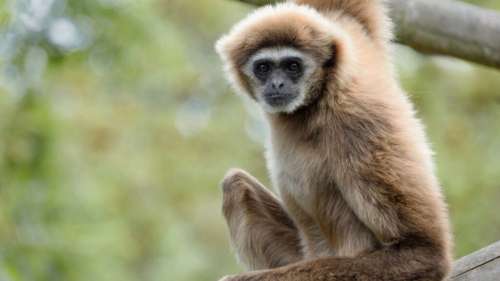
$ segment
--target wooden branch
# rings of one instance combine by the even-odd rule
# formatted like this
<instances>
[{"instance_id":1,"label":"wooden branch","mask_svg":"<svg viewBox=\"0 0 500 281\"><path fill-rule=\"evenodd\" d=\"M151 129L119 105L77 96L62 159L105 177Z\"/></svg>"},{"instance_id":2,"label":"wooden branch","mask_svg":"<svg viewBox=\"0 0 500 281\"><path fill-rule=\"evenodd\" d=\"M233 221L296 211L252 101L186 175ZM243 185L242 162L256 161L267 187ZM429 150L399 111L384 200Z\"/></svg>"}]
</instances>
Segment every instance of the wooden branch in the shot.
<instances>
[{"instance_id":1,"label":"wooden branch","mask_svg":"<svg viewBox=\"0 0 500 281\"><path fill-rule=\"evenodd\" d=\"M451 276L451 280L456 281L496 281L500 280L500 241L485 248L460 259L454 263L454 267Z\"/></svg>"},{"instance_id":2,"label":"wooden branch","mask_svg":"<svg viewBox=\"0 0 500 281\"><path fill-rule=\"evenodd\" d=\"M392 18L395 24L397 42L409 46L418 51L429 54L448 55L500 69L500 13L457 1L449 0L388 0ZM278 0L237 0L256 5L262 5L282 2Z\"/></svg>"}]
</instances>

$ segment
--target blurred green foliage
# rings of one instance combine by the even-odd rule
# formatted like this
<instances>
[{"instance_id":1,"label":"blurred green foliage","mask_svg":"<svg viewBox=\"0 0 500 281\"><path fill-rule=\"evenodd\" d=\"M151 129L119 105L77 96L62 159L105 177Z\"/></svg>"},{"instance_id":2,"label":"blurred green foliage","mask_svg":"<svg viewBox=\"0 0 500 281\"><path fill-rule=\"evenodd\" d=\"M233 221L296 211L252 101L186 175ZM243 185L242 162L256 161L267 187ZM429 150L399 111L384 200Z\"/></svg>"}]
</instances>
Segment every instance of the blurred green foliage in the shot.
<instances>
[{"instance_id":1,"label":"blurred green foliage","mask_svg":"<svg viewBox=\"0 0 500 281\"><path fill-rule=\"evenodd\" d=\"M253 106L235 96L224 81L212 46L217 37L251 9L246 6L229 1L197 0L85 0L3 0L0 6L0 280L12 281L29 280L121 280L216 280L222 275L240 270L230 250L226 230L220 212L219 182L226 169L235 166L245 168L268 184L262 151L263 125ZM500 72L451 59L422 56L404 47L397 47L395 58L403 85L410 92L427 127L436 155L438 172L449 203L456 239L456 255L460 256L500 239L500 76ZM500 8L498 1L470 1L492 8Z\"/></svg>"}]
</instances>

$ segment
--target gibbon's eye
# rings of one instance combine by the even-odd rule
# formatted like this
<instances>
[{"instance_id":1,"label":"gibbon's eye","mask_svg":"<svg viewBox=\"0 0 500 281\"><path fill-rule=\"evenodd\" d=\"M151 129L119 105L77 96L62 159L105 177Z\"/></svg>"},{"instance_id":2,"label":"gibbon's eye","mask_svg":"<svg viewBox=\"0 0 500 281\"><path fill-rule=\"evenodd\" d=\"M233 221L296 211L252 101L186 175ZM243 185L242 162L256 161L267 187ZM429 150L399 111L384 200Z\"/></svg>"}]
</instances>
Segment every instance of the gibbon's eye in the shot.
<instances>
[{"instance_id":1,"label":"gibbon's eye","mask_svg":"<svg viewBox=\"0 0 500 281\"><path fill-rule=\"evenodd\" d=\"M268 61L260 61L262 62L257 62L254 66L254 72L256 76L260 78L264 78L268 76L267 75L272 69L272 63Z\"/></svg>"},{"instance_id":2,"label":"gibbon's eye","mask_svg":"<svg viewBox=\"0 0 500 281\"><path fill-rule=\"evenodd\" d=\"M298 72L300 69L300 67L299 63L295 62L293 62L289 64L287 68L290 72Z\"/></svg>"},{"instance_id":3,"label":"gibbon's eye","mask_svg":"<svg viewBox=\"0 0 500 281\"><path fill-rule=\"evenodd\" d=\"M295 75L300 75L302 71L302 65L300 59L288 59L283 62L283 66L284 70L290 74Z\"/></svg>"}]
</instances>

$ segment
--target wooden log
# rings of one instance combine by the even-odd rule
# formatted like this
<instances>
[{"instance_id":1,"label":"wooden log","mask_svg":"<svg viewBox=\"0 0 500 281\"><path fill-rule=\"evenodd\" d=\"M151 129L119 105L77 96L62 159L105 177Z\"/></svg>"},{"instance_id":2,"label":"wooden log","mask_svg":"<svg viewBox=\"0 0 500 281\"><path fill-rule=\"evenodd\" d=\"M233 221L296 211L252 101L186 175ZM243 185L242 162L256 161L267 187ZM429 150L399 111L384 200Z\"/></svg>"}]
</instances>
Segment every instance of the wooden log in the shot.
<instances>
[{"instance_id":1,"label":"wooden log","mask_svg":"<svg viewBox=\"0 0 500 281\"><path fill-rule=\"evenodd\" d=\"M462 258L455 262L451 277L451 281L500 281L500 241L487 247Z\"/></svg>"},{"instance_id":2,"label":"wooden log","mask_svg":"<svg viewBox=\"0 0 500 281\"><path fill-rule=\"evenodd\" d=\"M469 4L452 0L388 0L392 18L394 22L397 41L423 53L446 55L455 57L500 69L500 13L482 8ZM237 0L256 5L262 5L283 2L279 0Z\"/></svg>"}]
</instances>

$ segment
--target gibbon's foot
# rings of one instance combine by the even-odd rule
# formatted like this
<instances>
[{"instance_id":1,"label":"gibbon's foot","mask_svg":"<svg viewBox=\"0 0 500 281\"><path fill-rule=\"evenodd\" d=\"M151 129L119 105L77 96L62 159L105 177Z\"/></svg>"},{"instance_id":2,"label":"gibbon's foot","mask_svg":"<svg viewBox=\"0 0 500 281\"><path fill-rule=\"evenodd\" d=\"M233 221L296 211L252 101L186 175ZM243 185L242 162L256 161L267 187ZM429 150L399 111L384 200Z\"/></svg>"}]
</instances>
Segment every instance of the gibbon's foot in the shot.
<instances>
[{"instance_id":1,"label":"gibbon's foot","mask_svg":"<svg viewBox=\"0 0 500 281\"><path fill-rule=\"evenodd\" d=\"M238 279L236 278L239 278L235 275L229 275L231 276L226 276L219 280L220 281L237 281Z\"/></svg>"},{"instance_id":2,"label":"gibbon's foot","mask_svg":"<svg viewBox=\"0 0 500 281\"><path fill-rule=\"evenodd\" d=\"M233 277L229 276L225 276L220 279L218 280L221 281L231 281L231 278Z\"/></svg>"},{"instance_id":3,"label":"gibbon's foot","mask_svg":"<svg viewBox=\"0 0 500 281\"><path fill-rule=\"evenodd\" d=\"M230 275L226 276L219 280L220 281L272 281L279 281L279 280L270 276L269 277L273 279L271 279L264 277L266 273L267 274L271 273L271 271L257 271L253 272L250 272L238 275Z\"/></svg>"}]
</instances>

